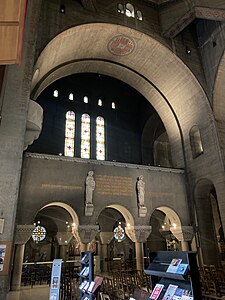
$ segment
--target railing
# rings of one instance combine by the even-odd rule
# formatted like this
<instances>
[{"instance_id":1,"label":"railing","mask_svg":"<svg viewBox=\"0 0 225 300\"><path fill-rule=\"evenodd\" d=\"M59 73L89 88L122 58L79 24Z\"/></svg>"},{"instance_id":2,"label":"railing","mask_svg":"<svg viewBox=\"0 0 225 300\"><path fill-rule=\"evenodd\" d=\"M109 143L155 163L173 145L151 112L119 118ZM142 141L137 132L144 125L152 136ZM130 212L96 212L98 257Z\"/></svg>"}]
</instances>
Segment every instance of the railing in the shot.
<instances>
[{"instance_id":1,"label":"railing","mask_svg":"<svg viewBox=\"0 0 225 300\"><path fill-rule=\"evenodd\" d=\"M52 261L51 261L46 262L24 263L23 262L22 276L21 281L21 285L25 286L29 285L32 287L35 285L50 284L51 277ZM66 277L71 278L77 278L80 268L80 260L72 260L74 261L69 261L63 262L62 267L62 278Z\"/></svg>"}]
</instances>

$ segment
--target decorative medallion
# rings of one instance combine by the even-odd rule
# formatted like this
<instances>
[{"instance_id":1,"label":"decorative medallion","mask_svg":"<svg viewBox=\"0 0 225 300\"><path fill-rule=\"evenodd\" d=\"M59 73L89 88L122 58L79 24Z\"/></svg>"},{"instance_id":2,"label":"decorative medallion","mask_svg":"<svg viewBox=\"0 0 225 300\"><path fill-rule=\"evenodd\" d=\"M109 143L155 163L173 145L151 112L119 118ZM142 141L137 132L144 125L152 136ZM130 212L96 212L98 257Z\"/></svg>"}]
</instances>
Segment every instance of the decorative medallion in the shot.
<instances>
[{"instance_id":1,"label":"decorative medallion","mask_svg":"<svg viewBox=\"0 0 225 300\"><path fill-rule=\"evenodd\" d=\"M135 44L134 40L127 36L123 35L119 35L115 37L114 37L110 40L108 44L108 48L109 52L115 55L117 55L122 56L131 54L134 50L135 48Z\"/></svg>"}]
</instances>

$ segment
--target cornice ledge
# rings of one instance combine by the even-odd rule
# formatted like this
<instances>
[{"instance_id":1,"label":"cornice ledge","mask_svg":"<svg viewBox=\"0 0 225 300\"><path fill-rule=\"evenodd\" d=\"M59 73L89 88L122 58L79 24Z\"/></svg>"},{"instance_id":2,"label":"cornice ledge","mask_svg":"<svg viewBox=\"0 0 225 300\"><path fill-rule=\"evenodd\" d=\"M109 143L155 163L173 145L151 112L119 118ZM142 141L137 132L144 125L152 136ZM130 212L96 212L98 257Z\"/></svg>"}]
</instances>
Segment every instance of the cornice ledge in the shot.
<instances>
[{"instance_id":1,"label":"cornice ledge","mask_svg":"<svg viewBox=\"0 0 225 300\"><path fill-rule=\"evenodd\" d=\"M177 169L162 167L149 166L134 164L115 162L105 161L101 161L90 159L75 158L62 156L53 155L45 154L33 153L25 152L24 155L25 158L32 158L41 159L52 160L70 162L77 163L81 163L93 165L97 165L112 166L126 168L134 169L147 170L161 172L175 173L180 174L184 174L184 170L182 169Z\"/></svg>"}]
</instances>

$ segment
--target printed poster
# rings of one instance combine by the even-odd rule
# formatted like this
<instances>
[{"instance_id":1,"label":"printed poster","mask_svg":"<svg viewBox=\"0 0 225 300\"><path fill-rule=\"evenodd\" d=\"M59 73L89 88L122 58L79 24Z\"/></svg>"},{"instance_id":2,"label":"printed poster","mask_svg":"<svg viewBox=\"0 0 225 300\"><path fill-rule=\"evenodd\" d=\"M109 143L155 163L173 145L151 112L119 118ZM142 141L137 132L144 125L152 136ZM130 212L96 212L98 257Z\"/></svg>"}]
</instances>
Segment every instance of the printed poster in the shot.
<instances>
[{"instance_id":1,"label":"printed poster","mask_svg":"<svg viewBox=\"0 0 225 300\"><path fill-rule=\"evenodd\" d=\"M6 252L6 245L0 245L0 272L1 272L3 271L5 258Z\"/></svg>"}]
</instances>

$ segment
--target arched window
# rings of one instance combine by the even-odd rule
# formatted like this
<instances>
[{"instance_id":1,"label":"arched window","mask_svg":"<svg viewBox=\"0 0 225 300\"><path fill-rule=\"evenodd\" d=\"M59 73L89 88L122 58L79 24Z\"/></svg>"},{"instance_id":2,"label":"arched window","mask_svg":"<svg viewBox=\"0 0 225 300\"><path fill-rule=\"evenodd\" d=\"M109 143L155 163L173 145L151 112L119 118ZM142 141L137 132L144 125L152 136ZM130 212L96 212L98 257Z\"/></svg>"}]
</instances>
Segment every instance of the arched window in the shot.
<instances>
[{"instance_id":1,"label":"arched window","mask_svg":"<svg viewBox=\"0 0 225 300\"><path fill-rule=\"evenodd\" d=\"M73 157L74 155L74 146L75 128L75 114L73 111L69 111L66 113L66 117L65 134L65 146L64 148L65 156L68 156Z\"/></svg>"},{"instance_id":2,"label":"arched window","mask_svg":"<svg viewBox=\"0 0 225 300\"><path fill-rule=\"evenodd\" d=\"M137 10L136 14L136 18L141 21L143 20L142 12L139 10Z\"/></svg>"},{"instance_id":3,"label":"arched window","mask_svg":"<svg viewBox=\"0 0 225 300\"><path fill-rule=\"evenodd\" d=\"M89 159L90 157L90 116L87 114L83 114L81 118L81 158L85 158Z\"/></svg>"},{"instance_id":4,"label":"arched window","mask_svg":"<svg viewBox=\"0 0 225 300\"><path fill-rule=\"evenodd\" d=\"M195 158L202 154L203 152L203 148L200 133L199 129L197 125L194 125L191 129L189 135L190 137L190 141L192 153L193 158Z\"/></svg>"},{"instance_id":5,"label":"arched window","mask_svg":"<svg viewBox=\"0 0 225 300\"><path fill-rule=\"evenodd\" d=\"M96 119L96 159L99 160L105 160L105 131L104 122L104 118L100 116L99 115Z\"/></svg>"},{"instance_id":6,"label":"arched window","mask_svg":"<svg viewBox=\"0 0 225 300\"><path fill-rule=\"evenodd\" d=\"M126 16L131 17L135 18L133 17L135 17L134 12L134 8L132 4L128 3L126 4L126 8L125 12Z\"/></svg>"},{"instance_id":7,"label":"arched window","mask_svg":"<svg viewBox=\"0 0 225 300\"><path fill-rule=\"evenodd\" d=\"M53 95L54 97L58 97L58 90L54 90Z\"/></svg>"},{"instance_id":8,"label":"arched window","mask_svg":"<svg viewBox=\"0 0 225 300\"><path fill-rule=\"evenodd\" d=\"M124 14L124 8L123 4L118 4L118 8L117 11L122 14Z\"/></svg>"},{"instance_id":9,"label":"arched window","mask_svg":"<svg viewBox=\"0 0 225 300\"><path fill-rule=\"evenodd\" d=\"M74 98L73 93L70 93L69 96L69 100L74 100Z\"/></svg>"},{"instance_id":10,"label":"arched window","mask_svg":"<svg viewBox=\"0 0 225 300\"><path fill-rule=\"evenodd\" d=\"M86 95L83 99L84 103L88 103L88 97Z\"/></svg>"},{"instance_id":11,"label":"arched window","mask_svg":"<svg viewBox=\"0 0 225 300\"><path fill-rule=\"evenodd\" d=\"M102 100L100 98L98 101L98 106L102 106Z\"/></svg>"}]
</instances>

